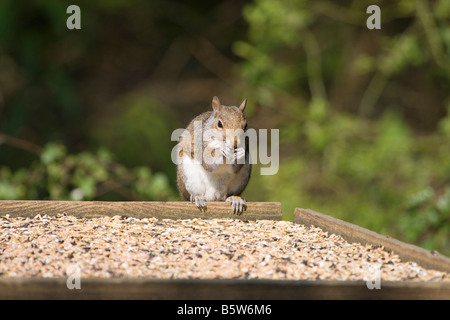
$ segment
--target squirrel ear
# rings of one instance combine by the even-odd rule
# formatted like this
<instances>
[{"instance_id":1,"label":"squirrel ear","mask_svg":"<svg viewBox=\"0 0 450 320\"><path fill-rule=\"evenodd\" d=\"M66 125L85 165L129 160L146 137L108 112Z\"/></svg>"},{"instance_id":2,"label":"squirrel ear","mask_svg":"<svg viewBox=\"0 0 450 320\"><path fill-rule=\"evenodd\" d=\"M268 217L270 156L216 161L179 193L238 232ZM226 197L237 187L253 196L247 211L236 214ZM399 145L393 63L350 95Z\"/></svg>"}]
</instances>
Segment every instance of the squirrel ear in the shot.
<instances>
[{"instance_id":1,"label":"squirrel ear","mask_svg":"<svg viewBox=\"0 0 450 320\"><path fill-rule=\"evenodd\" d=\"M214 117L217 117L219 110L221 106L221 104L217 96L214 96L212 101L212 105L214 112Z\"/></svg>"},{"instance_id":2,"label":"squirrel ear","mask_svg":"<svg viewBox=\"0 0 450 320\"><path fill-rule=\"evenodd\" d=\"M245 99L241 104L239 108L242 112L243 112L246 106L247 100Z\"/></svg>"}]
</instances>

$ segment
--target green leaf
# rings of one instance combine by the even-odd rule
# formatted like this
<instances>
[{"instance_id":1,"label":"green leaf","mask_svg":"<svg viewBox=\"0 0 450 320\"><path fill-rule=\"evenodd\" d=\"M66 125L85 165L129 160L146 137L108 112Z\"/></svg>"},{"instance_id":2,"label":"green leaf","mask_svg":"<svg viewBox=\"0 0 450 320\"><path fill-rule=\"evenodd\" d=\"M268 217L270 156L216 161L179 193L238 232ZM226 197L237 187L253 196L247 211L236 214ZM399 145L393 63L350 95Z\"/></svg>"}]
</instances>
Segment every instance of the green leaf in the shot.
<instances>
[{"instance_id":1,"label":"green leaf","mask_svg":"<svg viewBox=\"0 0 450 320\"><path fill-rule=\"evenodd\" d=\"M50 143L46 145L40 157L42 162L45 164L49 164L60 160L65 156L66 152L66 150L64 146L60 144Z\"/></svg>"}]
</instances>

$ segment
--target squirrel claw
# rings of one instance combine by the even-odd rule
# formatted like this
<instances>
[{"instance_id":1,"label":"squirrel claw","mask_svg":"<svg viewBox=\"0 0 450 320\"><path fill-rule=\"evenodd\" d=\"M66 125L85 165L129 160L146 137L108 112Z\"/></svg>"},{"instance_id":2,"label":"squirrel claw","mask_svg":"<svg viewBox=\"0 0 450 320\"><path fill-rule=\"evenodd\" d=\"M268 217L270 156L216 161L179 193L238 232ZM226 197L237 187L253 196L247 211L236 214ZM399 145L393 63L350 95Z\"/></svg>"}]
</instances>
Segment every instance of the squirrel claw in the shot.
<instances>
[{"instance_id":1,"label":"squirrel claw","mask_svg":"<svg viewBox=\"0 0 450 320\"><path fill-rule=\"evenodd\" d=\"M206 200L204 196L192 196L191 194L190 198L190 201L193 202L195 202L196 206L200 209L200 211L207 211Z\"/></svg>"},{"instance_id":2,"label":"squirrel claw","mask_svg":"<svg viewBox=\"0 0 450 320\"><path fill-rule=\"evenodd\" d=\"M244 212L243 211L247 209L246 201L242 198L239 196L229 196L226 200L226 202L231 202L232 208L234 214L240 215Z\"/></svg>"},{"instance_id":3,"label":"squirrel claw","mask_svg":"<svg viewBox=\"0 0 450 320\"><path fill-rule=\"evenodd\" d=\"M226 159L226 163L233 163L235 160L235 156L233 148L228 145L226 145L221 149L221 153Z\"/></svg>"}]
</instances>

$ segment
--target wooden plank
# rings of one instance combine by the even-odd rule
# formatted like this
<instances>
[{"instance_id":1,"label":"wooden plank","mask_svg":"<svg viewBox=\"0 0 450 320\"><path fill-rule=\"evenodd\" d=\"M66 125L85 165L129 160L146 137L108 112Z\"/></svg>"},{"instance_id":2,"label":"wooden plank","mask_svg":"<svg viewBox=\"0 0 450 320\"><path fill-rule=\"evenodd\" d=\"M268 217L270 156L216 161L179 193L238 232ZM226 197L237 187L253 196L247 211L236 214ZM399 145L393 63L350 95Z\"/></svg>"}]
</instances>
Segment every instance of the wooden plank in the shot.
<instances>
[{"instance_id":1,"label":"wooden plank","mask_svg":"<svg viewBox=\"0 0 450 320\"><path fill-rule=\"evenodd\" d=\"M12 217L33 217L39 214L53 216L64 213L68 215L87 217L110 216L120 215L123 216L130 216L138 218L153 217L160 219L181 219L204 218L235 218L247 220L255 220L259 219L278 220L282 220L281 204L276 202L247 202L247 210L241 215L237 215L233 214L230 203L226 202L207 202L207 212L201 212L193 203L184 201L174 202L141 201L137 202L127 201L118 202L110 201L35 201L27 200L23 201L9 200L2 200L0 203L0 216L4 216L8 214Z\"/></svg>"},{"instance_id":2,"label":"wooden plank","mask_svg":"<svg viewBox=\"0 0 450 320\"><path fill-rule=\"evenodd\" d=\"M422 248L398 240L387 236L381 235L377 233L353 224L307 209L296 208L294 214L294 223L303 224L309 226L316 226L331 234L333 233L341 236L349 242L355 242L363 244L376 245L382 246L388 251L395 253L404 261L412 261L425 268L448 272L450 272L450 258L435 252L431 252Z\"/></svg>"},{"instance_id":3,"label":"wooden plank","mask_svg":"<svg viewBox=\"0 0 450 320\"><path fill-rule=\"evenodd\" d=\"M306 281L270 280L221 280L217 279L201 280L175 279L167 280L159 279L119 278L105 279L97 278L81 279L80 289L67 289L66 279L58 278L8 278L0 280L0 299L137 299L204 300L255 300L342 299L450 299L450 283L396 282L382 281L380 289L369 289L364 281L328 281L322 280Z\"/></svg>"}]
</instances>

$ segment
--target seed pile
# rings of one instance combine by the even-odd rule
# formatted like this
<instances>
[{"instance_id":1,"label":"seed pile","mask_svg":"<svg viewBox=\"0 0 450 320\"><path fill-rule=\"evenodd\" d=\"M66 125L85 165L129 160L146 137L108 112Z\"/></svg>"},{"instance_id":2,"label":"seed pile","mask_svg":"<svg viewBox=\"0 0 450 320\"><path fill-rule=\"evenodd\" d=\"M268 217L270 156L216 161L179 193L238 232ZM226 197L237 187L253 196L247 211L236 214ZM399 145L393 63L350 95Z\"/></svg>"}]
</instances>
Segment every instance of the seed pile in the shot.
<instances>
[{"instance_id":1,"label":"seed pile","mask_svg":"<svg viewBox=\"0 0 450 320\"><path fill-rule=\"evenodd\" d=\"M267 220L249 221L222 219L159 220L152 218L139 219L119 216L112 217L86 218L62 215L54 217L39 215L33 218L22 218L0 217L0 277L67 277L78 271L81 277L139 277L169 279L173 278L204 279L266 279L313 280L317 279L348 280L371 280L375 279L397 281L450 281L450 274L421 268L415 262L402 262L397 255L387 252L381 247L348 243L340 236L323 232L320 228L309 227L285 221L271 221Z\"/></svg>"}]
</instances>

